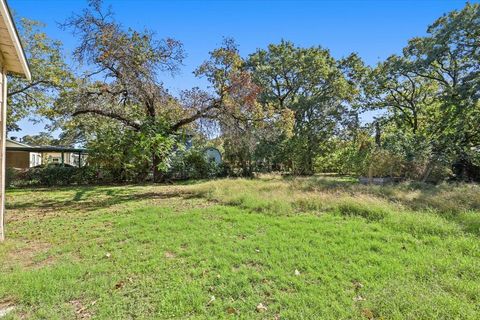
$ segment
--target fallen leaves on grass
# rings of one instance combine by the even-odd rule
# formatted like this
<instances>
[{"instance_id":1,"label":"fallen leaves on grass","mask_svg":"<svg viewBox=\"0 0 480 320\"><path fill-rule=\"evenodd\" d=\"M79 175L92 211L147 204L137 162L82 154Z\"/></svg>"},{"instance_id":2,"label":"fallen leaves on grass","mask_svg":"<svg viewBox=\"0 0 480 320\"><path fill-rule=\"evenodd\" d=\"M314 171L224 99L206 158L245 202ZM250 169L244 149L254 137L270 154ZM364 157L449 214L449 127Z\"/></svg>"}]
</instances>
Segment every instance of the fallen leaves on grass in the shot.
<instances>
[{"instance_id":1,"label":"fallen leaves on grass","mask_svg":"<svg viewBox=\"0 0 480 320\"><path fill-rule=\"evenodd\" d=\"M263 303L259 303L256 307L256 311L260 313L266 312L268 309Z\"/></svg>"},{"instance_id":2,"label":"fallen leaves on grass","mask_svg":"<svg viewBox=\"0 0 480 320\"><path fill-rule=\"evenodd\" d=\"M176 257L176 256L173 252L167 251L164 253L165 258L170 259L172 259Z\"/></svg>"},{"instance_id":3,"label":"fallen leaves on grass","mask_svg":"<svg viewBox=\"0 0 480 320\"><path fill-rule=\"evenodd\" d=\"M210 298L211 299L207 302L207 306L212 304L216 299L215 296L212 295Z\"/></svg>"},{"instance_id":4,"label":"fallen leaves on grass","mask_svg":"<svg viewBox=\"0 0 480 320\"><path fill-rule=\"evenodd\" d=\"M79 300L74 300L70 301L70 303L74 308L76 319L91 319L92 315L88 310L86 306L84 306L82 302Z\"/></svg>"},{"instance_id":5,"label":"fallen leaves on grass","mask_svg":"<svg viewBox=\"0 0 480 320\"><path fill-rule=\"evenodd\" d=\"M116 288L114 289L119 289L123 288L126 284L127 282L132 283L133 283L133 279L130 277L129 277L125 280L121 280L116 283L114 287Z\"/></svg>"},{"instance_id":6,"label":"fallen leaves on grass","mask_svg":"<svg viewBox=\"0 0 480 320\"><path fill-rule=\"evenodd\" d=\"M120 281L115 284L115 289L121 289L125 284L125 282L124 281Z\"/></svg>"},{"instance_id":7,"label":"fallen leaves on grass","mask_svg":"<svg viewBox=\"0 0 480 320\"><path fill-rule=\"evenodd\" d=\"M363 309L361 313L362 313L363 316L370 320L373 319L374 319L374 315L372 311L369 309Z\"/></svg>"},{"instance_id":8,"label":"fallen leaves on grass","mask_svg":"<svg viewBox=\"0 0 480 320\"><path fill-rule=\"evenodd\" d=\"M237 314L238 312L235 308L230 306L230 307L227 308L226 311L228 314Z\"/></svg>"},{"instance_id":9,"label":"fallen leaves on grass","mask_svg":"<svg viewBox=\"0 0 480 320\"><path fill-rule=\"evenodd\" d=\"M357 291L361 289L362 287L363 289L363 284L358 281L352 281L352 283L354 287L355 291Z\"/></svg>"}]
</instances>

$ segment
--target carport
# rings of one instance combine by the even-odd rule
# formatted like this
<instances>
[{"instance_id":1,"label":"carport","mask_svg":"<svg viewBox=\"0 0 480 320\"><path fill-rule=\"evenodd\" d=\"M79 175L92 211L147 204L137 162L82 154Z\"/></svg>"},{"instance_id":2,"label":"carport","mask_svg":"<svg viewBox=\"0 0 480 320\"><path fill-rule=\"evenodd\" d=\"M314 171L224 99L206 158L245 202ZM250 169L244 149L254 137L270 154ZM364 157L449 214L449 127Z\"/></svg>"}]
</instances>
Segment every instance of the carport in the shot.
<instances>
[{"instance_id":1,"label":"carport","mask_svg":"<svg viewBox=\"0 0 480 320\"><path fill-rule=\"evenodd\" d=\"M74 154L78 155L78 167L81 167L85 162L85 155L87 154L87 150L83 148L75 148L56 146L26 146L24 147L6 147L6 151L23 151L33 153L39 153L42 155L42 159L44 158L44 154L57 153L61 154L61 160L60 164L65 166L65 154Z\"/></svg>"}]
</instances>

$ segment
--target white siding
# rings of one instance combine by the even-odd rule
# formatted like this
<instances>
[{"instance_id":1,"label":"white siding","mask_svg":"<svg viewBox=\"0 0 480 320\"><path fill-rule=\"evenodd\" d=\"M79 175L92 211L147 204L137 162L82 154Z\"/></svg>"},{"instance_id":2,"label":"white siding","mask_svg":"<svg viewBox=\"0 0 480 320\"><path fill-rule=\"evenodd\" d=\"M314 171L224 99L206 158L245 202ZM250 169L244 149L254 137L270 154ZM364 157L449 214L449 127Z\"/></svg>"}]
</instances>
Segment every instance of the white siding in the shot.
<instances>
[{"instance_id":1,"label":"white siding","mask_svg":"<svg viewBox=\"0 0 480 320\"><path fill-rule=\"evenodd\" d=\"M40 153L36 153L32 152L28 155L30 155L30 167L33 167L38 166L42 164L42 158Z\"/></svg>"},{"instance_id":2,"label":"white siding","mask_svg":"<svg viewBox=\"0 0 480 320\"><path fill-rule=\"evenodd\" d=\"M0 59L1 72L0 75L0 141L0 242L4 239L5 235L4 228L4 218L5 196L5 172L6 140L6 113L7 82L6 73L3 66L3 59Z\"/></svg>"}]
</instances>

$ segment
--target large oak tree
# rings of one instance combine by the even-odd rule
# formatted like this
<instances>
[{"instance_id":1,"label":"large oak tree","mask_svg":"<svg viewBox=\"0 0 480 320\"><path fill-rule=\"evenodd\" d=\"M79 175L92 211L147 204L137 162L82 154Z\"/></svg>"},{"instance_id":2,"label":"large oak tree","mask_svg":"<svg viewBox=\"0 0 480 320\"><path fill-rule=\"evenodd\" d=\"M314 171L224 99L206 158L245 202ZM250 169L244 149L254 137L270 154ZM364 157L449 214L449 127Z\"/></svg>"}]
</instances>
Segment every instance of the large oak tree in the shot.
<instances>
[{"instance_id":1,"label":"large oak tree","mask_svg":"<svg viewBox=\"0 0 480 320\"><path fill-rule=\"evenodd\" d=\"M184 51L181 43L171 38L158 39L153 32L148 30L140 31L125 28L116 21L111 10L103 8L101 1L90 1L88 8L68 19L63 26L71 30L80 41L73 55L86 71L80 78L76 88L63 97L57 111L61 114L76 117L91 115L108 118L121 124L123 129L141 132L140 137L145 137L145 144L149 144L153 174L155 181L161 178L160 168L165 157L166 139L173 136L198 119L209 116L214 109L220 109L221 97L214 97L197 89L184 92L180 98L173 97L165 88L159 78L162 73L176 73L184 57Z\"/></svg>"}]
</instances>

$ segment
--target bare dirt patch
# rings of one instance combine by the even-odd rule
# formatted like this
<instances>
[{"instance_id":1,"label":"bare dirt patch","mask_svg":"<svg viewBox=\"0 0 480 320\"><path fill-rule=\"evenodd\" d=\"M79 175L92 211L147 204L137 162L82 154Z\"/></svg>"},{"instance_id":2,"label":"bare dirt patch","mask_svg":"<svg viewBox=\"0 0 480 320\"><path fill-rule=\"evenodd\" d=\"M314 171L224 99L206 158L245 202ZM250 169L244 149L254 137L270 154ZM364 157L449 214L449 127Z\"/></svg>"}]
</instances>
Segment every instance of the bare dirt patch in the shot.
<instances>
[{"instance_id":1,"label":"bare dirt patch","mask_svg":"<svg viewBox=\"0 0 480 320\"><path fill-rule=\"evenodd\" d=\"M15 304L13 299L7 298L8 299L0 300L0 318L4 317L15 309Z\"/></svg>"},{"instance_id":2,"label":"bare dirt patch","mask_svg":"<svg viewBox=\"0 0 480 320\"><path fill-rule=\"evenodd\" d=\"M46 218L56 217L61 215L57 209L40 208L36 208L28 209L23 208L21 209L12 209L8 210L8 214L6 216L6 223L10 223L27 221L36 220L42 220Z\"/></svg>"},{"instance_id":3,"label":"bare dirt patch","mask_svg":"<svg viewBox=\"0 0 480 320\"><path fill-rule=\"evenodd\" d=\"M5 265L6 269L15 265L19 265L25 268L39 268L54 264L56 259L52 256L48 256L42 257L44 255L50 250L51 246L50 244L43 242L29 241L24 244L20 247L14 248L7 253L5 260Z\"/></svg>"}]
</instances>

